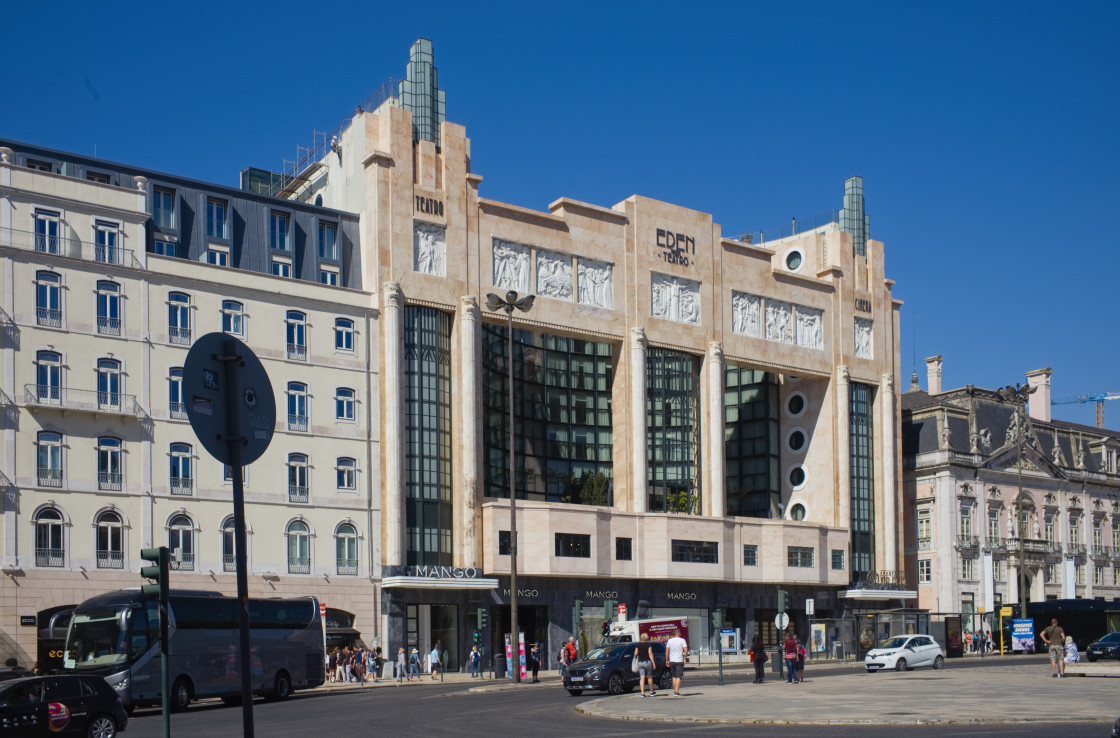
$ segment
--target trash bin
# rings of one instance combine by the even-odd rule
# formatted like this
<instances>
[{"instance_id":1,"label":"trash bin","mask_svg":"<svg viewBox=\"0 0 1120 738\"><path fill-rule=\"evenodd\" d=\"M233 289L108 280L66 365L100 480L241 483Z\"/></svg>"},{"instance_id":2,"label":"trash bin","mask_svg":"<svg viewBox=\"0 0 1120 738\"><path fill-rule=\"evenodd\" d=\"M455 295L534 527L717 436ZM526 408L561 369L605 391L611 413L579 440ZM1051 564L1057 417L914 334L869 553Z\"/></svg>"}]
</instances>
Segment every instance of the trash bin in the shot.
<instances>
[{"instance_id":1,"label":"trash bin","mask_svg":"<svg viewBox=\"0 0 1120 738\"><path fill-rule=\"evenodd\" d=\"M506 678L506 670L507 660L504 655L499 655L495 657L494 661L495 679L502 679Z\"/></svg>"},{"instance_id":2,"label":"trash bin","mask_svg":"<svg viewBox=\"0 0 1120 738\"><path fill-rule=\"evenodd\" d=\"M780 678L783 673L784 661L782 657L782 649L780 648L774 650L774 651L770 656L773 666L773 673L777 674Z\"/></svg>"},{"instance_id":3,"label":"trash bin","mask_svg":"<svg viewBox=\"0 0 1120 738\"><path fill-rule=\"evenodd\" d=\"M845 656L844 650L844 646L843 642L839 641L835 641L833 644L833 658L839 660L844 660Z\"/></svg>"}]
</instances>

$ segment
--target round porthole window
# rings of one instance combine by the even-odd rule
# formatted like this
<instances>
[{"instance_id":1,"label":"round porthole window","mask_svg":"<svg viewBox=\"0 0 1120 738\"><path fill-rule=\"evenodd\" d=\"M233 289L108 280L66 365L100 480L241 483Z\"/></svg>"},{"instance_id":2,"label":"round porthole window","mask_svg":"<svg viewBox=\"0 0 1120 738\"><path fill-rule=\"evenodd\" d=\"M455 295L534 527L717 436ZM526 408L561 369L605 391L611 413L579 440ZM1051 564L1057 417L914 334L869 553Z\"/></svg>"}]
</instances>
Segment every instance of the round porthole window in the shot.
<instances>
[{"instance_id":1,"label":"round porthole window","mask_svg":"<svg viewBox=\"0 0 1120 738\"><path fill-rule=\"evenodd\" d=\"M795 489L802 487L805 483L806 479L805 469L800 465L797 465L790 470L788 477L791 486Z\"/></svg>"},{"instance_id":2,"label":"round porthole window","mask_svg":"<svg viewBox=\"0 0 1120 738\"><path fill-rule=\"evenodd\" d=\"M806 434L800 429L794 429L787 435L787 445L790 451L795 453L802 451L806 443Z\"/></svg>"},{"instance_id":3,"label":"round porthole window","mask_svg":"<svg viewBox=\"0 0 1120 738\"><path fill-rule=\"evenodd\" d=\"M790 417L799 417L805 411L806 405L805 396L799 392L794 392L787 399L786 408L787 412Z\"/></svg>"},{"instance_id":4,"label":"round porthole window","mask_svg":"<svg viewBox=\"0 0 1120 738\"><path fill-rule=\"evenodd\" d=\"M790 510L790 518L795 521L803 521L806 516L806 511L805 506L799 503L792 506Z\"/></svg>"},{"instance_id":5,"label":"round porthole window","mask_svg":"<svg viewBox=\"0 0 1120 738\"><path fill-rule=\"evenodd\" d=\"M788 270L796 272L800 270L803 264L803 256L801 251L797 249L792 249L785 255L785 265Z\"/></svg>"}]
</instances>

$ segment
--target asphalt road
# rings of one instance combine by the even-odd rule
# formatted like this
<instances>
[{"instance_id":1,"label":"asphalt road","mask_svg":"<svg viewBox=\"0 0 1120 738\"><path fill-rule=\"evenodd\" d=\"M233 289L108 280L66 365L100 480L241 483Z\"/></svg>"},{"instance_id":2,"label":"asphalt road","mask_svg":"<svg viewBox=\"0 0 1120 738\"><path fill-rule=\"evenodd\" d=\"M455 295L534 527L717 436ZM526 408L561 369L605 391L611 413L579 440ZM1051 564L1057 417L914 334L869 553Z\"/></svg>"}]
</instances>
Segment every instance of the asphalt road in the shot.
<instances>
[{"instance_id":1,"label":"asphalt road","mask_svg":"<svg viewBox=\"0 0 1120 738\"><path fill-rule=\"evenodd\" d=\"M982 736L988 738L1079 736L1110 736L1111 722L1077 722L1073 714L1068 722L922 726L841 726L753 725L749 726L622 721L579 714L574 709L579 703L599 699L603 695L589 693L572 698L560 686L485 693L470 693L470 685L449 683L298 693L287 702L271 703L258 700L254 704L255 734L264 737L283 736L287 738L389 734L405 736L457 736L483 734L490 736L564 736L583 735L605 738L616 736L693 735L811 736L864 737ZM171 731L174 736L221 738L243 735L241 707L227 707L216 701L195 703L188 711L172 715ZM129 724L125 738L159 737L163 734L159 710L137 710ZM715 685L715 674L688 674L689 686ZM672 709L673 700L649 701L659 709ZM986 665L976 662L969 667L983 669ZM728 679L741 684L739 674ZM869 706L874 704L874 695L868 695Z\"/></svg>"}]
</instances>

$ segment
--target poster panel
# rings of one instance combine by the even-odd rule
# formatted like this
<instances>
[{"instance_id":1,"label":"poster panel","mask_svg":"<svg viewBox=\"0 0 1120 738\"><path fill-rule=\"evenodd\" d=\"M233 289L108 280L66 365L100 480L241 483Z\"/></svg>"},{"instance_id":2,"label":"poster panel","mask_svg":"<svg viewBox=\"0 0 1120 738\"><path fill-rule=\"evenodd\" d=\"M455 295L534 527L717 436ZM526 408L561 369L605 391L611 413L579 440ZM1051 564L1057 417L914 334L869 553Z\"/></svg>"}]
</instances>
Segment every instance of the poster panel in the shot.
<instances>
[{"instance_id":1,"label":"poster panel","mask_svg":"<svg viewBox=\"0 0 1120 738\"><path fill-rule=\"evenodd\" d=\"M826 631L826 623L811 623L810 642L810 652L815 653L822 653L825 651Z\"/></svg>"},{"instance_id":2,"label":"poster panel","mask_svg":"<svg viewBox=\"0 0 1120 738\"><path fill-rule=\"evenodd\" d=\"M1029 618L1024 619L1012 619L1012 650L1034 652L1035 640L1033 628L1033 620Z\"/></svg>"}]
</instances>

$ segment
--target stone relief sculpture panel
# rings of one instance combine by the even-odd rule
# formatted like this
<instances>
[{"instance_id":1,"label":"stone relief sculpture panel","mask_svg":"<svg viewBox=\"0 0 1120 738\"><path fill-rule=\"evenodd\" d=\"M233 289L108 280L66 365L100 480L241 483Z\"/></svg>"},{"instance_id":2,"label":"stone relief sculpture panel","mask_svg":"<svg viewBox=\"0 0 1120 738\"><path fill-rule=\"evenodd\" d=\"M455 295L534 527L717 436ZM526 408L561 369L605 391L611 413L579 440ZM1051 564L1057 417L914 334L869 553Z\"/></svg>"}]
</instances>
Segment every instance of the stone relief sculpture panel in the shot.
<instances>
[{"instance_id":1,"label":"stone relief sculpture panel","mask_svg":"<svg viewBox=\"0 0 1120 738\"><path fill-rule=\"evenodd\" d=\"M854 335L855 339L854 354L857 358L873 359L873 321L867 319L856 317L854 320Z\"/></svg>"},{"instance_id":2,"label":"stone relief sculpture panel","mask_svg":"<svg viewBox=\"0 0 1120 738\"><path fill-rule=\"evenodd\" d=\"M762 336L761 323L761 297L744 293L732 292L732 328L734 333L757 338Z\"/></svg>"},{"instance_id":3,"label":"stone relief sculpture panel","mask_svg":"<svg viewBox=\"0 0 1120 738\"><path fill-rule=\"evenodd\" d=\"M494 238L492 251L493 257L493 286L513 290L523 293L530 293L532 288L530 280L530 251L527 246Z\"/></svg>"},{"instance_id":4,"label":"stone relief sculpture panel","mask_svg":"<svg viewBox=\"0 0 1120 738\"><path fill-rule=\"evenodd\" d=\"M578 302L581 304L607 308L613 308L613 264L587 259L579 258L577 262L577 270Z\"/></svg>"},{"instance_id":5,"label":"stone relief sculpture panel","mask_svg":"<svg viewBox=\"0 0 1120 738\"><path fill-rule=\"evenodd\" d=\"M797 306L796 311L796 322L797 332L796 339L797 345L814 349L823 349L823 310Z\"/></svg>"},{"instance_id":6,"label":"stone relief sculpture panel","mask_svg":"<svg viewBox=\"0 0 1120 738\"><path fill-rule=\"evenodd\" d=\"M652 316L693 325L700 325L700 305L699 282L672 276L652 273Z\"/></svg>"},{"instance_id":7,"label":"stone relief sculpture panel","mask_svg":"<svg viewBox=\"0 0 1120 738\"><path fill-rule=\"evenodd\" d=\"M414 222L414 271L441 277L446 277L446 251L445 228L428 223Z\"/></svg>"},{"instance_id":8,"label":"stone relief sculpture panel","mask_svg":"<svg viewBox=\"0 0 1120 738\"><path fill-rule=\"evenodd\" d=\"M794 343L794 326L792 305L789 303L767 299L765 308L766 322L766 339L784 343Z\"/></svg>"},{"instance_id":9,"label":"stone relief sculpture panel","mask_svg":"<svg viewBox=\"0 0 1120 738\"><path fill-rule=\"evenodd\" d=\"M536 294L562 300L570 300L573 293L571 257L563 254L540 250L537 254L537 283Z\"/></svg>"}]
</instances>

